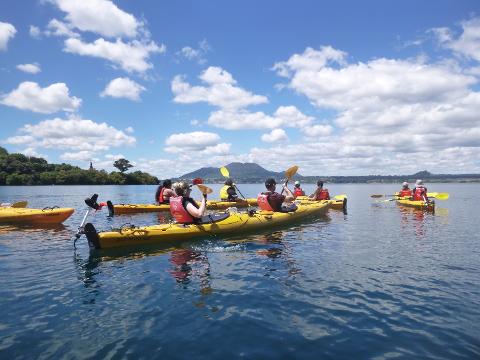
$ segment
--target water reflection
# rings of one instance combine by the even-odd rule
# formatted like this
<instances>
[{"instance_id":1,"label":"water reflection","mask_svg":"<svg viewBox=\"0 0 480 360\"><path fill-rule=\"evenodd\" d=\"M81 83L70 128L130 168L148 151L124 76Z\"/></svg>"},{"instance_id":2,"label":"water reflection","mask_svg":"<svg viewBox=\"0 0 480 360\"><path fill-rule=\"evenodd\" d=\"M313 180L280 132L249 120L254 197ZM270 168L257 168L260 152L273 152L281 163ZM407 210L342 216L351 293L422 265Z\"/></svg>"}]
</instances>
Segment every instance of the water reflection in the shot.
<instances>
[{"instance_id":1,"label":"water reflection","mask_svg":"<svg viewBox=\"0 0 480 360\"><path fill-rule=\"evenodd\" d=\"M257 236L255 238L255 242L260 244L267 245L277 245L267 247L269 248L256 250L256 255L264 256L274 260L279 259L284 259L287 265L288 273L289 276L293 276L302 271L297 265L294 259L292 250L290 247L288 240L284 240L284 232L280 231L277 231L270 234ZM267 268L267 272L268 271L276 270L276 267L271 267ZM301 229L299 228L295 230L301 231Z\"/></svg>"},{"instance_id":2,"label":"water reflection","mask_svg":"<svg viewBox=\"0 0 480 360\"><path fill-rule=\"evenodd\" d=\"M425 216L433 216L433 214L419 209L410 208L406 207L399 206L400 213L402 218L401 225L402 223L402 228L413 228L415 234L417 238L424 238L426 234L425 225Z\"/></svg>"},{"instance_id":3,"label":"water reflection","mask_svg":"<svg viewBox=\"0 0 480 360\"><path fill-rule=\"evenodd\" d=\"M200 285L201 289L206 288L210 288L210 264L206 253L197 251L187 248L171 250L170 255L170 262L174 267L168 271L179 284L189 284L193 275L200 279Z\"/></svg>"}]
</instances>

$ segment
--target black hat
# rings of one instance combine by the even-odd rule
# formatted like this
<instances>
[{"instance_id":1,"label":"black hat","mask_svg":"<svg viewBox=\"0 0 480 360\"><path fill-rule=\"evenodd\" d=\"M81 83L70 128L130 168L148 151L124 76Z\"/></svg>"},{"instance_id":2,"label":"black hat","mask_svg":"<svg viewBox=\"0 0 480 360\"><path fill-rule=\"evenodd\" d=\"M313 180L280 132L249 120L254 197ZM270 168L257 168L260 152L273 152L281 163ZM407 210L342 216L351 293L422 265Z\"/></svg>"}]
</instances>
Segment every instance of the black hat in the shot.
<instances>
[{"instance_id":1,"label":"black hat","mask_svg":"<svg viewBox=\"0 0 480 360\"><path fill-rule=\"evenodd\" d=\"M276 185L276 182L274 178L268 178L267 180L266 178L265 185L267 188L273 186L271 185Z\"/></svg>"}]
</instances>

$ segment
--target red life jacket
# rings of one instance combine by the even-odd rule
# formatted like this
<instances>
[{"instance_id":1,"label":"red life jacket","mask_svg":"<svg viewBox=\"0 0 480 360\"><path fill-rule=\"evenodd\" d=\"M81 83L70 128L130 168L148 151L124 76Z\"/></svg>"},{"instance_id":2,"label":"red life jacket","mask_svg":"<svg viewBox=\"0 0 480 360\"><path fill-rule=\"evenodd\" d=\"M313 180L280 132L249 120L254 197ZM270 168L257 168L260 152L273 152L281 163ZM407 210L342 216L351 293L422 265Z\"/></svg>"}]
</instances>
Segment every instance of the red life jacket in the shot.
<instances>
[{"instance_id":1,"label":"red life jacket","mask_svg":"<svg viewBox=\"0 0 480 360\"><path fill-rule=\"evenodd\" d=\"M177 223L186 224L195 222L195 218L184 208L183 203L183 199L185 199L181 196L170 197L170 211L172 215L175 219Z\"/></svg>"},{"instance_id":2,"label":"red life jacket","mask_svg":"<svg viewBox=\"0 0 480 360\"><path fill-rule=\"evenodd\" d=\"M258 204L261 210L270 211L274 211L270 204L268 200L268 194L260 193L257 198Z\"/></svg>"},{"instance_id":3,"label":"red life jacket","mask_svg":"<svg viewBox=\"0 0 480 360\"><path fill-rule=\"evenodd\" d=\"M162 204L163 202L164 204L165 198L164 200L163 194L165 189L163 186L162 188L159 195L158 200L157 198L158 203Z\"/></svg>"},{"instance_id":4,"label":"red life jacket","mask_svg":"<svg viewBox=\"0 0 480 360\"><path fill-rule=\"evenodd\" d=\"M300 188L295 188L294 192L294 196L295 198L299 196L303 196L305 195L304 191Z\"/></svg>"},{"instance_id":5,"label":"red life jacket","mask_svg":"<svg viewBox=\"0 0 480 360\"><path fill-rule=\"evenodd\" d=\"M316 200L330 200L330 197L328 189L321 189L317 194Z\"/></svg>"},{"instance_id":6,"label":"red life jacket","mask_svg":"<svg viewBox=\"0 0 480 360\"><path fill-rule=\"evenodd\" d=\"M423 201L427 196L427 190L425 187L421 186L417 186L415 189L414 195L413 196L413 200L418 201Z\"/></svg>"},{"instance_id":7,"label":"red life jacket","mask_svg":"<svg viewBox=\"0 0 480 360\"><path fill-rule=\"evenodd\" d=\"M400 197L411 197L412 195L412 191L409 189L404 189L406 190L401 190L398 195Z\"/></svg>"}]
</instances>

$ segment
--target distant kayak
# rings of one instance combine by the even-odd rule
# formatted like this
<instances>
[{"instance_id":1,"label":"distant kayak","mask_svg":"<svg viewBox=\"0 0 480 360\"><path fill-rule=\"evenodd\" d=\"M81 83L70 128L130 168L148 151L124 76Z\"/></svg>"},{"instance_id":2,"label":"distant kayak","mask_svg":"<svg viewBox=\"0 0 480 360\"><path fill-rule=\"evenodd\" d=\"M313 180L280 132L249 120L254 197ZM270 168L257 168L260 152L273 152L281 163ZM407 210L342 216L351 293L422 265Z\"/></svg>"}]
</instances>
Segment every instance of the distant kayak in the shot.
<instances>
[{"instance_id":1,"label":"distant kayak","mask_svg":"<svg viewBox=\"0 0 480 360\"><path fill-rule=\"evenodd\" d=\"M425 211L434 212L435 210L435 203L432 199L427 202L423 201L416 201L398 197L394 197L398 205L420 209Z\"/></svg>"},{"instance_id":2,"label":"distant kayak","mask_svg":"<svg viewBox=\"0 0 480 360\"><path fill-rule=\"evenodd\" d=\"M121 214L129 214L138 213L153 212L170 211L170 204L162 204L158 205L152 204L115 204L114 207L114 212L116 215ZM211 200L207 201L207 209L212 210L224 210L230 207L244 208L250 206L257 206L257 198L250 198L246 200L241 199L241 200L235 202L231 202L218 200Z\"/></svg>"},{"instance_id":3,"label":"distant kayak","mask_svg":"<svg viewBox=\"0 0 480 360\"><path fill-rule=\"evenodd\" d=\"M134 246L158 243L168 243L208 236L234 234L245 232L258 231L270 228L274 229L284 224L311 216L317 216L324 215L328 209L328 203L322 202L312 202L308 204L299 204L297 210L293 212L285 213L266 211L235 213L215 214L210 216L211 222L209 223L184 225L185 224L164 224L151 226L133 227L126 227L113 231L97 232L94 226L89 223L85 225L84 231L89 243L90 247L98 249L103 248L109 248L127 246Z\"/></svg>"},{"instance_id":4,"label":"distant kayak","mask_svg":"<svg viewBox=\"0 0 480 360\"><path fill-rule=\"evenodd\" d=\"M301 202L299 203L320 202L324 202L328 203L330 209L339 210L346 210L347 204L347 196L343 197L340 199L322 200L312 200L307 197L309 196L300 196L296 198L297 203L299 201Z\"/></svg>"},{"instance_id":5,"label":"distant kayak","mask_svg":"<svg viewBox=\"0 0 480 360\"><path fill-rule=\"evenodd\" d=\"M73 214L74 210L73 208L49 208L41 209L19 208L10 208L0 208L0 223L30 224L59 224L66 220Z\"/></svg>"}]
</instances>

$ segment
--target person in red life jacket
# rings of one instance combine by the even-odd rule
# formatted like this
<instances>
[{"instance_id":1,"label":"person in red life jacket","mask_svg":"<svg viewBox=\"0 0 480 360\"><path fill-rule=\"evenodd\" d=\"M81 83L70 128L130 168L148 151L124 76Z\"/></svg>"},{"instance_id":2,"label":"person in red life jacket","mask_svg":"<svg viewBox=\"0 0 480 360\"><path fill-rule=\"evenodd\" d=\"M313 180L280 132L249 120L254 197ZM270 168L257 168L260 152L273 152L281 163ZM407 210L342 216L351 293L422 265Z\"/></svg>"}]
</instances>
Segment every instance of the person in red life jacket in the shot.
<instances>
[{"instance_id":1,"label":"person in red life jacket","mask_svg":"<svg viewBox=\"0 0 480 360\"><path fill-rule=\"evenodd\" d=\"M157 204L169 204L169 201L170 197L175 196L175 195L174 191L170 188L172 188L172 183L170 179L168 179L163 181L162 185L160 185L157 189L155 197L155 200Z\"/></svg>"},{"instance_id":2,"label":"person in red life jacket","mask_svg":"<svg viewBox=\"0 0 480 360\"><path fill-rule=\"evenodd\" d=\"M190 197L191 190L191 186L185 182L181 181L173 185L174 191L176 196L170 197L170 212L177 222L183 224L190 224L199 223L203 215L205 215L207 194L204 194L199 206L196 201Z\"/></svg>"},{"instance_id":3,"label":"person in red life jacket","mask_svg":"<svg viewBox=\"0 0 480 360\"><path fill-rule=\"evenodd\" d=\"M413 200L416 201L423 201L428 202L427 192L427 188L423 185L423 181L419 179L416 182L415 187L412 191L413 195Z\"/></svg>"},{"instance_id":4,"label":"person in red life jacket","mask_svg":"<svg viewBox=\"0 0 480 360\"><path fill-rule=\"evenodd\" d=\"M314 200L330 200L330 197L328 189L324 188L323 187L323 181L319 180L317 182L317 188L313 194L309 196L309 199Z\"/></svg>"},{"instance_id":5,"label":"person in red life jacket","mask_svg":"<svg viewBox=\"0 0 480 360\"><path fill-rule=\"evenodd\" d=\"M295 180L294 191L293 193L295 198L297 198L299 196L305 196L305 193L300 186L300 182Z\"/></svg>"},{"instance_id":6,"label":"person in red life jacket","mask_svg":"<svg viewBox=\"0 0 480 360\"><path fill-rule=\"evenodd\" d=\"M409 186L408 182L403 182L402 185L402 189L399 193L398 196L401 197L407 197L409 198L413 196L412 191L409 187Z\"/></svg>"},{"instance_id":7,"label":"person in red life jacket","mask_svg":"<svg viewBox=\"0 0 480 360\"><path fill-rule=\"evenodd\" d=\"M295 211L297 208L294 202L293 204L294 197L293 193L288 188L286 184L283 185L283 189L287 195L280 194L275 191L276 187L276 181L272 178L268 178L265 182L265 186L267 191L262 193L258 195L258 205L261 210L279 212L286 212Z\"/></svg>"}]
</instances>

